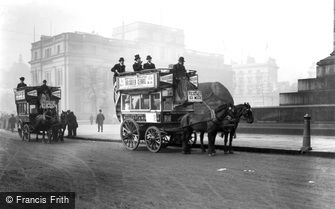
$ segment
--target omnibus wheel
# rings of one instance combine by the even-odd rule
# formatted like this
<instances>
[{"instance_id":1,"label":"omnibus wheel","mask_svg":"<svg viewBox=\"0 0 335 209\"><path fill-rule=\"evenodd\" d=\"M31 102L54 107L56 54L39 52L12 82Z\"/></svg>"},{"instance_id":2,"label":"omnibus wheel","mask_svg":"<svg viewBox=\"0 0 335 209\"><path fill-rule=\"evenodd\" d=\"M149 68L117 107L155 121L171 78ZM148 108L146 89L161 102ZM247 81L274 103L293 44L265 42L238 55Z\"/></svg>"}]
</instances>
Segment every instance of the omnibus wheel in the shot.
<instances>
[{"instance_id":1,"label":"omnibus wheel","mask_svg":"<svg viewBox=\"0 0 335 209\"><path fill-rule=\"evenodd\" d=\"M22 129L22 140L25 141L25 140L29 142L30 142L31 135L30 132L30 128L28 124L25 124Z\"/></svg>"},{"instance_id":2,"label":"omnibus wheel","mask_svg":"<svg viewBox=\"0 0 335 209\"><path fill-rule=\"evenodd\" d=\"M161 132L157 127L153 126L152 126L148 128L147 129L145 133L145 139L146 145L147 147L150 151L155 153L160 151L161 148L163 143L162 140Z\"/></svg>"},{"instance_id":3,"label":"omnibus wheel","mask_svg":"<svg viewBox=\"0 0 335 209\"><path fill-rule=\"evenodd\" d=\"M120 133L121 139L126 149L131 150L136 150L140 142L140 134L139 125L132 119L125 119L121 124L120 129Z\"/></svg>"}]
</instances>

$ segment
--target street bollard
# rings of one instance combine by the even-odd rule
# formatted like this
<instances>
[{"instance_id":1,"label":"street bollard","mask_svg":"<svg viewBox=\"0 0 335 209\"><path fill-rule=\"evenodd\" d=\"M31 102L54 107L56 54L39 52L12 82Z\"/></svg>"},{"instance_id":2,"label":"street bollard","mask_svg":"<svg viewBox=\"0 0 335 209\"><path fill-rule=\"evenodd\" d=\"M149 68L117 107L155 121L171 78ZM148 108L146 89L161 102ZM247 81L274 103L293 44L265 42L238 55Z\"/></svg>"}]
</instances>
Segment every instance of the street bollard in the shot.
<instances>
[{"instance_id":1,"label":"street bollard","mask_svg":"<svg viewBox=\"0 0 335 209\"><path fill-rule=\"evenodd\" d=\"M303 137L303 141L301 149L300 148L301 153L303 153L312 150L311 143L310 127L310 123L311 117L309 114L305 114L304 119L304 126Z\"/></svg>"}]
</instances>

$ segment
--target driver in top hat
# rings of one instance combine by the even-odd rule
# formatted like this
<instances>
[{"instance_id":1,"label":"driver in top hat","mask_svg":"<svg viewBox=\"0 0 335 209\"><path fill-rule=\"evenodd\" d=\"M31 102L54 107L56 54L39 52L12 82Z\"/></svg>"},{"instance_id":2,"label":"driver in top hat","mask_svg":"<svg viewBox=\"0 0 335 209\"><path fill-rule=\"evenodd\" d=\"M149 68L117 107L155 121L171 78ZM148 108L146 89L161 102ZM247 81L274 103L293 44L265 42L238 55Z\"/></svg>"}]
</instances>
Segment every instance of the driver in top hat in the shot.
<instances>
[{"instance_id":1,"label":"driver in top hat","mask_svg":"<svg viewBox=\"0 0 335 209\"><path fill-rule=\"evenodd\" d=\"M147 61L148 62L144 64L143 67L145 69L155 69L155 64L151 62L152 60L152 58L149 54L146 59Z\"/></svg>"},{"instance_id":2,"label":"driver in top hat","mask_svg":"<svg viewBox=\"0 0 335 209\"><path fill-rule=\"evenodd\" d=\"M135 55L135 60L134 58L135 62L133 65L134 72L139 72L144 69L142 67L142 62L140 57L137 53L137 55Z\"/></svg>"},{"instance_id":3,"label":"driver in top hat","mask_svg":"<svg viewBox=\"0 0 335 209\"><path fill-rule=\"evenodd\" d=\"M25 78L24 77L20 77L20 82L17 86L17 88L20 88L28 86L24 83Z\"/></svg>"}]
</instances>

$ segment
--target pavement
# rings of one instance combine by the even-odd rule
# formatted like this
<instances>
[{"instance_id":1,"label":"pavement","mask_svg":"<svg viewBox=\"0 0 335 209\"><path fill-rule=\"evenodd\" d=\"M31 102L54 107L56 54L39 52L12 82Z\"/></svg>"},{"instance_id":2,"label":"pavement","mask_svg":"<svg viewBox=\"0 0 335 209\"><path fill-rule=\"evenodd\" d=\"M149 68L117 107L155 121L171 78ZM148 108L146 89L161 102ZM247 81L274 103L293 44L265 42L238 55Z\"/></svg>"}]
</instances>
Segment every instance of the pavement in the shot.
<instances>
[{"instance_id":1,"label":"pavement","mask_svg":"<svg viewBox=\"0 0 335 209\"><path fill-rule=\"evenodd\" d=\"M289 154L300 154L300 150L302 146L303 136L295 135L267 134L255 134L237 133L237 138L234 139L233 144L234 150L239 151L255 152L266 153ZM120 142L120 133L119 135L120 125L109 125L111 124L104 125L104 132L97 132L97 127L95 124L91 125L85 124L80 124L77 132L78 136L75 138L79 139L97 141L101 141ZM335 136L318 136L311 135L311 144L312 150L305 154L310 155L325 157L335 157ZM216 144L219 149L223 147L224 141L220 136L217 136ZM196 146L194 147L199 147L199 134ZM207 144L207 138L205 135L204 143Z\"/></svg>"}]
</instances>

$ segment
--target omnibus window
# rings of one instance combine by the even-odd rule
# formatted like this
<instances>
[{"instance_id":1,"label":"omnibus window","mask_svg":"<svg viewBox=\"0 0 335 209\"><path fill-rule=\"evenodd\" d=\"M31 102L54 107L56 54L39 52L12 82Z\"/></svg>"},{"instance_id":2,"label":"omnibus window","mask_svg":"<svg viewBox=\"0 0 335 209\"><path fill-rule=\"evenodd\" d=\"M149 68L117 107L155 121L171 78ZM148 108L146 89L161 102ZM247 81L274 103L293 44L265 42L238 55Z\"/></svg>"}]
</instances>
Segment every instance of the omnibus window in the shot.
<instances>
[{"instance_id":1,"label":"omnibus window","mask_svg":"<svg viewBox=\"0 0 335 209\"><path fill-rule=\"evenodd\" d=\"M149 103L150 99L149 101L149 95L142 95L141 98L141 109L149 109Z\"/></svg>"},{"instance_id":2,"label":"omnibus window","mask_svg":"<svg viewBox=\"0 0 335 209\"><path fill-rule=\"evenodd\" d=\"M160 94L158 93L154 93L156 94L151 94L151 109L154 110L160 110Z\"/></svg>"},{"instance_id":3,"label":"omnibus window","mask_svg":"<svg viewBox=\"0 0 335 209\"><path fill-rule=\"evenodd\" d=\"M132 96L131 97L131 109L140 109L140 95L134 95Z\"/></svg>"},{"instance_id":4,"label":"omnibus window","mask_svg":"<svg viewBox=\"0 0 335 209\"><path fill-rule=\"evenodd\" d=\"M122 110L129 110L130 108L130 96L128 95L122 95L122 99L121 97L122 101Z\"/></svg>"},{"instance_id":5,"label":"omnibus window","mask_svg":"<svg viewBox=\"0 0 335 209\"><path fill-rule=\"evenodd\" d=\"M27 103L19 103L18 106L18 113L22 115L23 113L23 115L28 114L27 107Z\"/></svg>"}]
</instances>

